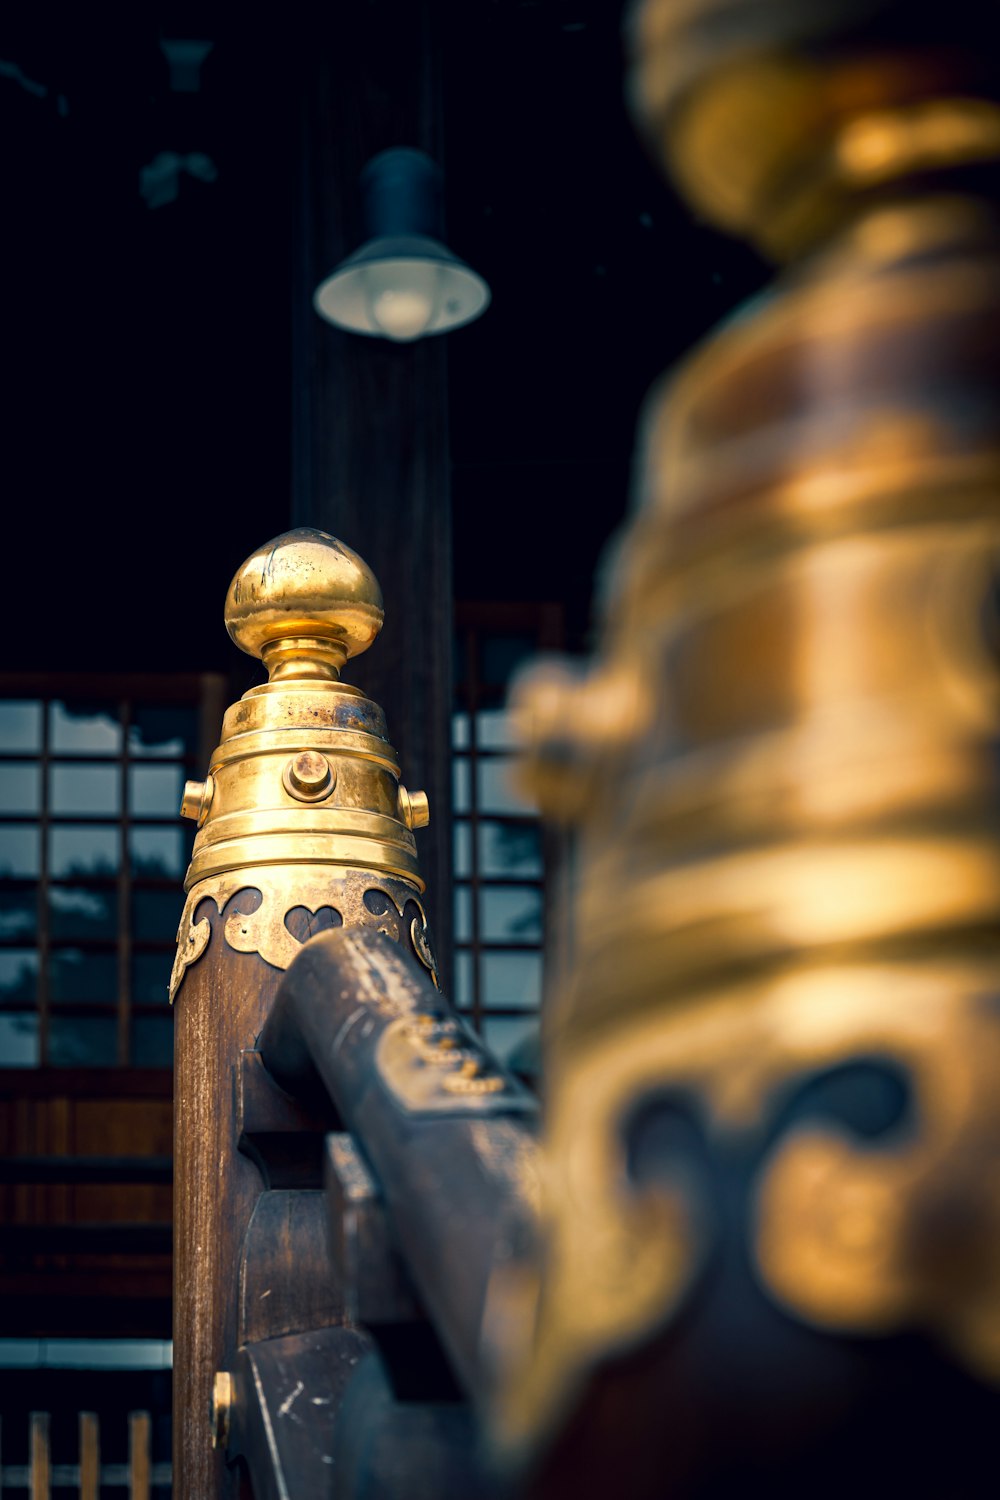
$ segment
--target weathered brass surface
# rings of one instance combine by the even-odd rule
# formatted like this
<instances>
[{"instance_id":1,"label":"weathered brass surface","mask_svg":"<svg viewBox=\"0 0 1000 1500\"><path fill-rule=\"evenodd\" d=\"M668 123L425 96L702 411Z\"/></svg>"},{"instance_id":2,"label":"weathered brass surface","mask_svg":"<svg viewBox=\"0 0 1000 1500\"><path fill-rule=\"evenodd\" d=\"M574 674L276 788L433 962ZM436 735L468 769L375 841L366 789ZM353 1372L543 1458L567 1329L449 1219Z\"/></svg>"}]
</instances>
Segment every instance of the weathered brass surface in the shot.
<instances>
[{"instance_id":1,"label":"weathered brass surface","mask_svg":"<svg viewBox=\"0 0 1000 1500\"><path fill-rule=\"evenodd\" d=\"M429 807L427 795L424 791L409 792L404 786L400 784L398 798L400 816L408 828L413 829L427 826L429 822Z\"/></svg>"},{"instance_id":2,"label":"weathered brass surface","mask_svg":"<svg viewBox=\"0 0 1000 1500\"><path fill-rule=\"evenodd\" d=\"M229 1371L217 1371L213 1381L210 1423L213 1448L224 1448L228 1446L233 1398L233 1377Z\"/></svg>"},{"instance_id":3,"label":"weathered brass surface","mask_svg":"<svg viewBox=\"0 0 1000 1500\"><path fill-rule=\"evenodd\" d=\"M290 795L301 801L314 801L323 800L332 792L335 782L335 772L326 757L314 751L303 751L288 761L282 774L282 784Z\"/></svg>"},{"instance_id":4,"label":"weathered brass surface","mask_svg":"<svg viewBox=\"0 0 1000 1500\"><path fill-rule=\"evenodd\" d=\"M981 1379L1000 1383L1000 1011L1000 813L997 589L1000 543L1000 228L967 169L1000 155L1000 110L968 52L894 47L905 6L650 0L637 18L639 109L680 183L701 211L784 257L809 252L767 298L732 319L652 401L645 427L640 506L616 561L599 661L587 677L550 664L523 680L512 703L528 746L521 776L548 816L576 824L575 963L546 1003L546 1123L539 1256L498 1276L492 1308L501 1379L495 1426L508 1449L544 1447L595 1369L669 1327L702 1269L709 1249L699 1197L682 1171L642 1184L631 1177L629 1123L649 1100L691 1098L709 1143L767 1141L744 1234L760 1288L793 1317L828 1332L875 1338L894 1331L924 1335ZM909 1128L863 1143L835 1120L781 1124L783 1107L824 1073L875 1059L906 1087ZM854 46L852 25L860 14L891 13L878 48Z\"/></svg>"},{"instance_id":5,"label":"weathered brass surface","mask_svg":"<svg viewBox=\"0 0 1000 1500\"><path fill-rule=\"evenodd\" d=\"M189 780L185 782L180 810L180 815L197 823L200 828L208 814L214 792L214 782L210 776L203 782Z\"/></svg>"},{"instance_id":6,"label":"weathered brass surface","mask_svg":"<svg viewBox=\"0 0 1000 1500\"><path fill-rule=\"evenodd\" d=\"M187 783L181 811L198 822L171 986L173 1000L187 968L200 957L209 939L210 924L194 915L202 899L214 898L219 910L242 889L260 892L260 906L226 920L226 942L239 951L258 952L277 967L286 967L301 944L285 923L292 908L331 909L343 923L378 921L383 909L395 911L390 924L432 974L436 973L424 912L415 897L423 891L412 830L428 822L427 797L399 786L399 769L380 708L338 677L345 661L370 647L383 623L382 601L377 581L359 556L324 532L302 528L277 538L253 554L235 575L226 600L225 621L234 642L269 666L269 682L252 689L225 713L221 739L205 783ZM363 904L369 892L380 893L374 912Z\"/></svg>"},{"instance_id":7,"label":"weathered brass surface","mask_svg":"<svg viewBox=\"0 0 1000 1500\"><path fill-rule=\"evenodd\" d=\"M170 984L170 999L174 1000L188 968L203 955L211 939L208 902L227 915L223 928L224 942L236 952L257 953L276 968L286 969L309 936L330 926L369 927L385 933L413 953L437 986L438 976L426 916L415 885L371 870L345 868L332 870L329 863L250 867L200 882L187 896L178 931L178 943Z\"/></svg>"},{"instance_id":8,"label":"weathered brass surface","mask_svg":"<svg viewBox=\"0 0 1000 1500\"><path fill-rule=\"evenodd\" d=\"M281 535L254 552L237 572L227 594L224 619L232 641L249 654L264 660L272 680L336 680L346 660L370 648L383 624L383 604L378 582L359 555L328 534L307 527Z\"/></svg>"}]
</instances>

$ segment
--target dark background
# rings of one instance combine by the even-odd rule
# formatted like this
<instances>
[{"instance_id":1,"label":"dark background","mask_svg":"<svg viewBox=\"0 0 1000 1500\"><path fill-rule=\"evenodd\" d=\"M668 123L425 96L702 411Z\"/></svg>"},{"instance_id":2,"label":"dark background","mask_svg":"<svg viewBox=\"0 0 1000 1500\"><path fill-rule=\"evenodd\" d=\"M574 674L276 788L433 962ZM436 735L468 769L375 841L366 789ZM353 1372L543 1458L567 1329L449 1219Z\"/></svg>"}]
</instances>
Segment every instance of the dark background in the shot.
<instances>
[{"instance_id":1,"label":"dark background","mask_svg":"<svg viewBox=\"0 0 1000 1500\"><path fill-rule=\"evenodd\" d=\"M302 98L313 53L330 40L305 8L291 19L203 5L136 4L108 17L82 7L15 6L0 28L0 119L2 123L3 395L7 667L64 670L232 670L236 656L221 626L221 605L231 572L256 545L291 525L293 321L301 294L294 272L304 206L296 170L302 143ZM693 221L642 148L623 104L622 16L616 0L466 0L432 5L450 245L490 282L494 302L480 322L446 337L456 598L560 600L566 607L571 646L585 640L594 563L627 508L635 419L651 382L768 275L751 252ZM160 41L173 36L211 40L195 92L176 92ZM171 200L157 202L142 174L164 153L208 158L210 181L182 167ZM381 12L380 44L394 66L393 3L360 0L359 10ZM405 506L405 495L371 495L371 504ZM416 350L401 346L390 357L414 362Z\"/></svg>"},{"instance_id":2,"label":"dark background","mask_svg":"<svg viewBox=\"0 0 1000 1500\"><path fill-rule=\"evenodd\" d=\"M221 612L228 579L249 551L306 516L294 498L303 367L303 321L314 343L348 338L314 321L301 271L307 227L352 213L354 180L331 180L327 211L301 169L335 144L315 139L316 56L349 35L366 37L366 55L336 59L338 80L358 76L367 126L379 115L378 78L399 79L431 60L451 246L489 281L494 301L482 320L444 339L455 598L562 603L570 647L588 646L594 567L629 505L636 421L651 384L771 275L752 252L693 219L645 151L625 108L621 0L426 0L433 35L424 58L412 50L414 0L360 0L282 11L136 0L107 14L91 7L11 4L0 21L0 349L5 671L224 672L248 685L260 672L227 642ZM44 1374L0 1377L16 1459L31 1405L75 1401ZM211 41L195 91L177 91L160 42L173 37ZM113 1377L122 1390L86 1399L166 1408L163 1377ZM908 1346L900 1352L902 1415L918 1430L934 1427L906 1394L922 1373ZM386 348L381 368L422 380L430 364L419 347ZM984 1438L991 1429L964 1386L939 1400L944 1424L959 1410ZM394 511L405 533L409 495L377 486L360 503ZM370 150L422 143L414 136L387 141L374 129ZM389 406L383 415L385 445L400 439ZM365 23L337 32L349 13ZM326 272L343 251L331 243Z\"/></svg>"}]
</instances>

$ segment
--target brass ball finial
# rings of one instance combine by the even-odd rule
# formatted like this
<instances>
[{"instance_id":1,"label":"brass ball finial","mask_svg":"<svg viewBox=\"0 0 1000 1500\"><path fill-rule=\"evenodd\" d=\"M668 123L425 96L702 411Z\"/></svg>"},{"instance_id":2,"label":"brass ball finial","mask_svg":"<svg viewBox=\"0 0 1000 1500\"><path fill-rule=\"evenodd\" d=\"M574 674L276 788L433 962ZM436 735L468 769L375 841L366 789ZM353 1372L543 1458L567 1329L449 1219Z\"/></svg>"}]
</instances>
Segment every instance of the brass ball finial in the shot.
<instances>
[{"instance_id":1,"label":"brass ball finial","mask_svg":"<svg viewBox=\"0 0 1000 1500\"><path fill-rule=\"evenodd\" d=\"M368 649L383 626L383 600L378 582L366 563L351 549L329 534L313 528L300 528L281 535L257 549L240 567L230 585L224 609L228 634L240 649L263 660L272 681L288 679L337 680L346 660Z\"/></svg>"}]
</instances>

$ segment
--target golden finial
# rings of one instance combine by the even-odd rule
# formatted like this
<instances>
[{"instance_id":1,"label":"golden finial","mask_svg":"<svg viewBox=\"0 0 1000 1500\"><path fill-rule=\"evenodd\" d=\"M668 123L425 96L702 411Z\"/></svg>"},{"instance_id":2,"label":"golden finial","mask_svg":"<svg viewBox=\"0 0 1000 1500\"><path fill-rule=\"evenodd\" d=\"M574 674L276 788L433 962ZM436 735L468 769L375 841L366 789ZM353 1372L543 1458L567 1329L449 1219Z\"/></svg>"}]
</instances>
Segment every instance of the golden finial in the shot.
<instances>
[{"instance_id":1,"label":"golden finial","mask_svg":"<svg viewBox=\"0 0 1000 1500\"><path fill-rule=\"evenodd\" d=\"M270 681L251 687L224 715L220 739L204 780L186 783L180 812L198 828L185 884L189 894L172 982L173 995L209 940L209 923L195 915L199 902L211 895L221 913L231 897L250 887L261 894L261 907L227 917L226 942L238 952L257 952L275 967L285 967L301 943L284 918L298 905L315 914L329 907L345 926L374 924L405 942L422 965L436 973L432 948L418 897L423 890L413 832L429 823L427 796L400 785L400 769L381 708L356 686L339 681L343 665L372 645L383 623L382 593L370 568L352 549L323 531L303 527L278 536L252 553L233 577L225 604L225 623L234 644L266 665Z\"/></svg>"},{"instance_id":2,"label":"golden finial","mask_svg":"<svg viewBox=\"0 0 1000 1500\"><path fill-rule=\"evenodd\" d=\"M358 554L328 533L312 528L300 528L281 535L257 549L236 572L226 597L225 622L230 638L243 651L264 661L271 682L306 679L336 681L347 659L366 651L379 633L384 620L382 593L374 574Z\"/></svg>"}]
</instances>

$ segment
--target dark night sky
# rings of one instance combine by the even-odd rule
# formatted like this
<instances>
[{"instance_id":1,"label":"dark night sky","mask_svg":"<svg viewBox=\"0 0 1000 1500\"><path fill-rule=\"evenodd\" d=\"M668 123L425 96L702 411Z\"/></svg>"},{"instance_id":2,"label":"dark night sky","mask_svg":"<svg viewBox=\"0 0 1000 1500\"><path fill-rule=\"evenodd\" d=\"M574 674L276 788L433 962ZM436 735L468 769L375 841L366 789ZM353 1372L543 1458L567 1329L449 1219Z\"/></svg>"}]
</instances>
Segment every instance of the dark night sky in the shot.
<instances>
[{"instance_id":1,"label":"dark night sky","mask_svg":"<svg viewBox=\"0 0 1000 1500\"><path fill-rule=\"evenodd\" d=\"M112 19L78 10L26 6L0 29L4 292L3 401L8 612L19 620L13 666L208 668L231 664L219 614L229 574L252 548L289 524L291 279L297 60L309 29L196 6L134 5ZM469 0L442 8L446 192L451 245L490 281L494 302L484 319L448 338L457 596L564 598L575 634L587 618L593 562L626 509L635 418L650 383L767 276L754 255L693 221L644 153L624 108L619 6L612 0ZM173 35L211 39L196 92L176 92L159 40ZM497 532L524 542L516 577L500 569Z\"/></svg>"}]
</instances>

